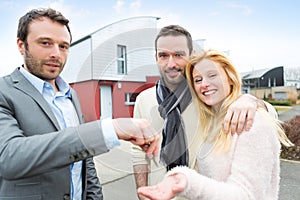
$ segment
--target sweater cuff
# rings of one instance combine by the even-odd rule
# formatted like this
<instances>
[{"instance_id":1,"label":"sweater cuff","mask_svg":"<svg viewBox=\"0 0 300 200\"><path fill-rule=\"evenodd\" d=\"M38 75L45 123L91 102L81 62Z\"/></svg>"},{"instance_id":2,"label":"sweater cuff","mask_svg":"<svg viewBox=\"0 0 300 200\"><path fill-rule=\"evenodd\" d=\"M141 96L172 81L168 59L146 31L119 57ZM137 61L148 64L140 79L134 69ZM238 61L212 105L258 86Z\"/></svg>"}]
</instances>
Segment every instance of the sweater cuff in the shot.
<instances>
[{"instance_id":1,"label":"sweater cuff","mask_svg":"<svg viewBox=\"0 0 300 200\"><path fill-rule=\"evenodd\" d=\"M191 181L190 177L194 177L198 175L198 171L197 173L195 170L188 168L190 167L182 166L178 166L169 171L166 175L167 176L174 175L179 173L184 174L187 178L187 186L180 194L179 192L177 196L182 197L186 197L190 193L191 187L192 183L191 185L192 179Z\"/></svg>"}]
</instances>

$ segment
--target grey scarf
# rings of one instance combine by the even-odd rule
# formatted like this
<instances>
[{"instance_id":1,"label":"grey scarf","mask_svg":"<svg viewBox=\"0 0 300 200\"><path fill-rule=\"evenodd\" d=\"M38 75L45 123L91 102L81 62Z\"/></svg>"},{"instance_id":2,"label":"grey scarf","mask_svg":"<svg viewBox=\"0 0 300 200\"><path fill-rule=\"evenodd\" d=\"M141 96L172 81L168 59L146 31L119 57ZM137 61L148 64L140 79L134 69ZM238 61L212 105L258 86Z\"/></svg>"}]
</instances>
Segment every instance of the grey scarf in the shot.
<instances>
[{"instance_id":1,"label":"grey scarf","mask_svg":"<svg viewBox=\"0 0 300 200\"><path fill-rule=\"evenodd\" d=\"M165 85L161 78L156 85L156 94L159 107L158 109L162 118L165 120L163 130L162 132L163 136L161 148L160 161L167 166L167 171L177 166L188 166L189 158L187 141L185 131L184 123L182 119L181 114L191 102L192 98L186 79L181 83L174 92L171 92Z\"/></svg>"}]
</instances>

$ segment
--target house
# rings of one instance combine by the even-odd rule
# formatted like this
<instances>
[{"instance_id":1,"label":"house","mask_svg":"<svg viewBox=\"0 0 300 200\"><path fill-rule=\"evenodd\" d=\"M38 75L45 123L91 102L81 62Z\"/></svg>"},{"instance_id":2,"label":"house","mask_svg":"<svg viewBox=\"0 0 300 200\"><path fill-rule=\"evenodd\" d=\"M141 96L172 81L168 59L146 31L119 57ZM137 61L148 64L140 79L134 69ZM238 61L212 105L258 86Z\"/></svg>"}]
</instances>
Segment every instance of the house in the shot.
<instances>
[{"instance_id":1,"label":"house","mask_svg":"<svg viewBox=\"0 0 300 200\"><path fill-rule=\"evenodd\" d=\"M62 75L67 82L77 91L86 121L90 121L107 117L131 117L136 96L143 90L154 85L159 77L159 73L155 61L154 41L157 33L157 23L158 17L146 16L125 19L108 25L72 43L70 50L69 57Z\"/></svg>"}]
</instances>

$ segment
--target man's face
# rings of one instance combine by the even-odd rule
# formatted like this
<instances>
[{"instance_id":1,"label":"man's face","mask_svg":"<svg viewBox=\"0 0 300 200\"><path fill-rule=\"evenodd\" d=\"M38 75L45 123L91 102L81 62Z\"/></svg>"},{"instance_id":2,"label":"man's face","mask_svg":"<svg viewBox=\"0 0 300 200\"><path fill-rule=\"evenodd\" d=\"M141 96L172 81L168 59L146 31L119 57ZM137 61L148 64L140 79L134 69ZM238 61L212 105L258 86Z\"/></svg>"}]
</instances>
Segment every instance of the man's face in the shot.
<instances>
[{"instance_id":1,"label":"man's face","mask_svg":"<svg viewBox=\"0 0 300 200\"><path fill-rule=\"evenodd\" d=\"M63 69L66 62L67 57L70 45L70 35L66 27L66 26L53 21L47 18L40 18L42 19L35 20L29 24L28 34L27 39L27 45L19 39L17 41L19 49L21 53L24 57L25 65L25 69L34 75L50 83L54 84L55 78L60 74Z\"/></svg>"},{"instance_id":2,"label":"man's face","mask_svg":"<svg viewBox=\"0 0 300 200\"><path fill-rule=\"evenodd\" d=\"M185 36L164 36L157 39L157 44L156 61L161 75L164 80L167 87L171 90L174 91L181 81L185 79L184 74L185 67L187 63L189 56L189 51L187 43L187 40Z\"/></svg>"}]
</instances>

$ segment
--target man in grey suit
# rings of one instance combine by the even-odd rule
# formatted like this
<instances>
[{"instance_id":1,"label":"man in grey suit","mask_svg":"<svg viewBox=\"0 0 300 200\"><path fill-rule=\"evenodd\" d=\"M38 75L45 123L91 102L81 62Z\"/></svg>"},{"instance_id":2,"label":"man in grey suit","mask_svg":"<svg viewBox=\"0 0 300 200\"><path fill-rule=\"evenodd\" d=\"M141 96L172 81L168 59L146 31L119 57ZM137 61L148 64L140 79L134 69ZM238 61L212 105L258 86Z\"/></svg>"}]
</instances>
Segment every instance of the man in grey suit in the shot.
<instances>
[{"instance_id":1,"label":"man in grey suit","mask_svg":"<svg viewBox=\"0 0 300 200\"><path fill-rule=\"evenodd\" d=\"M119 145L118 139L127 140L142 147L149 156L158 152L158 144L159 138L146 120L130 119L107 119L84 123L77 95L59 75L65 64L72 38L67 19L60 13L52 9L33 9L19 19L17 42L19 50L24 59L24 65L18 68L10 75L0 78L0 199L103 199L101 189L93 163L92 156L102 154Z\"/></svg>"}]
</instances>

